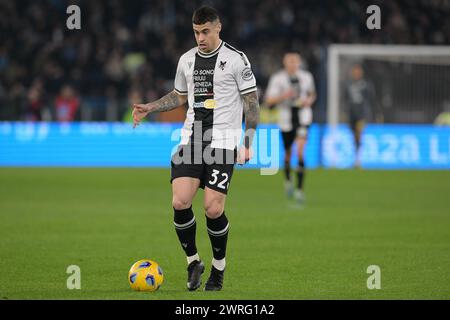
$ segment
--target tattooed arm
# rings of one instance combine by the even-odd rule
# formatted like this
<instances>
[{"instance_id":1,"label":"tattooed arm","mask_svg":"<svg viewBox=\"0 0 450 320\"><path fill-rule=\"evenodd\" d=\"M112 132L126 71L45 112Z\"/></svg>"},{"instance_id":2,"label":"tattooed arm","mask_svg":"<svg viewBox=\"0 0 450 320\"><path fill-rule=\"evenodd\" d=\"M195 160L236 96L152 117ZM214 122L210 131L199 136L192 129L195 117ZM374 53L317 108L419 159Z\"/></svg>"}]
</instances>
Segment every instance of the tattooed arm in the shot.
<instances>
[{"instance_id":1,"label":"tattooed arm","mask_svg":"<svg viewBox=\"0 0 450 320\"><path fill-rule=\"evenodd\" d=\"M183 96L178 94L174 91L172 91L158 100L150 103L144 104L133 104L133 117L134 127L136 127L144 117L146 117L149 113L156 112L160 112L169 111L174 109L184 104L187 100L187 96Z\"/></svg>"},{"instance_id":2,"label":"tattooed arm","mask_svg":"<svg viewBox=\"0 0 450 320\"><path fill-rule=\"evenodd\" d=\"M238 163L243 164L249 160L252 156L250 150L259 120L260 107L258 100L258 95L256 91L248 93L242 96L244 104L245 124L246 122L243 147L239 151L238 159Z\"/></svg>"}]
</instances>

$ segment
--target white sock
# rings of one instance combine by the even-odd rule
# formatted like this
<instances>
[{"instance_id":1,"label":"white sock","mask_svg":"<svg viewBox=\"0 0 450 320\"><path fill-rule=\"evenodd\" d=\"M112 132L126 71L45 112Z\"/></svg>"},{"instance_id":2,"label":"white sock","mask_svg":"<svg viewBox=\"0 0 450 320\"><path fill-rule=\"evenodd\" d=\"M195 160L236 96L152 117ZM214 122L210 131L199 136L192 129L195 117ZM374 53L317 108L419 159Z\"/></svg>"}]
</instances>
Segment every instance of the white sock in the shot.
<instances>
[{"instance_id":1,"label":"white sock","mask_svg":"<svg viewBox=\"0 0 450 320\"><path fill-rule=\"evenodd\" d=\"M196 253L196 254L192 256L188 256L187 259L188 266L191 262L192 262L196 260L199 261L200 261L200 259L198 253Z\"/></svg>"},{"instance_id":2,"label":"white sock","mask_svg":"<svg viewBox=\"0 0 450 320\"><path fill-rule=\"evenodd\" d=\"M226 263L225 258L221 259L222 260L217 260L213 258L212 261L212 265L217 269L220 271L223 271L225 269Z\"/></svg>"}]
</instances>

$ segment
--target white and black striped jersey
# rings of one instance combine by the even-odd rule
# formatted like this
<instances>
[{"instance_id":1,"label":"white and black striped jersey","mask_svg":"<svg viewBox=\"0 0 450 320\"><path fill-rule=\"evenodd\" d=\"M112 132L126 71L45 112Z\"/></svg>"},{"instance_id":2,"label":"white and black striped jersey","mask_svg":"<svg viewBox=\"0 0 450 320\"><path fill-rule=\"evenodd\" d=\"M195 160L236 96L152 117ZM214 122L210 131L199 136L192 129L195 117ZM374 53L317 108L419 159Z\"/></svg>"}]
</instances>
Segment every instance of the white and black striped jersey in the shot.
<instances>
[{"instance_id":1,"label":"white and black striped jersey","mask_svg":"<svg viewBox=\"0 0 450 320\"><path fill-rule=\"evenodd\" d=\"M300 108L293 105L296 98L306 98L310 94L315 93L315 86L312 74L308 71L299 69L294 76L290 76L284 69L272 75L269 81L265 96L268 97L277 97L285 93L290 90L294 90L295 96L292 100L287 100L282 102L277 106L279 110L278 124L279 124L281 131L290 131L295 129L300 126L306 126L312 124L312 111L310 107Z\"/></svg>"},{"instance_id":2,"label":"white and black striped jersey","mask_svg":"<svg viewBox=\"0 0 450 320\"><path fill-rule=\"evenodd\" d=\"M256 81L251 69L251 65L244 53L222 41L217 49L209 53L203 53L196 47L183 54L179 60L174 84L175 90L179 95L188 95L188 108L185 122L181 134L181 144L195 143L201 140L205 144L211 143L211 148L235 149L240 141L242 132L243 106L242 95L256 91ZM201 121L201 130L197 127Z\"/></svg>"}]
</instances>

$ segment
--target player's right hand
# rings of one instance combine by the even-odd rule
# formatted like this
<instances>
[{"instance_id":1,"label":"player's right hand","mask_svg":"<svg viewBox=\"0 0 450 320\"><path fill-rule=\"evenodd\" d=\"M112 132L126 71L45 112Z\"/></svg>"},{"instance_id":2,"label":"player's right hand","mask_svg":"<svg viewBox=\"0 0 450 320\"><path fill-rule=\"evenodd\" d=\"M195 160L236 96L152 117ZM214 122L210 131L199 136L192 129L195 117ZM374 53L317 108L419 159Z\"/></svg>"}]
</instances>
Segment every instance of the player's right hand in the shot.
<instances>
[{"instance_id":1,"label":"player's right hand","mask_svg":"<svg viewBox=\"0 0 450 320\"><path fill-rule=\"evenodd\" d=\"M295 97L295 92L291 89L290 89L286 91L281 97L283 101L286 100L287 100L291 99Z\"/></svg>"},{"instance_id":2,"label":"player's right hand","mask_svg":"<svg viewBox=\"0 0 450 320\"><path fill-rule=\"evenodd\" d=\"M242 146L241 146L238 151L237 156L237 161L236 161L239 165L243 165L249 161L253 156L253 152L252 148L247 149L246 147Z\"/></svg>"},{"instance_id":3,"label":"player's right hand","mask_svg":"<svg viewBox=\"0 0 450 320\"><path fill-rule=\"evenodd\" d=\"M139 125L143 118L145 118L148 114L150 112L149 107L147 104L133 104L133 110L132 114L133 118L133 128L134 128Z\"/></svg>"}]
</instances>

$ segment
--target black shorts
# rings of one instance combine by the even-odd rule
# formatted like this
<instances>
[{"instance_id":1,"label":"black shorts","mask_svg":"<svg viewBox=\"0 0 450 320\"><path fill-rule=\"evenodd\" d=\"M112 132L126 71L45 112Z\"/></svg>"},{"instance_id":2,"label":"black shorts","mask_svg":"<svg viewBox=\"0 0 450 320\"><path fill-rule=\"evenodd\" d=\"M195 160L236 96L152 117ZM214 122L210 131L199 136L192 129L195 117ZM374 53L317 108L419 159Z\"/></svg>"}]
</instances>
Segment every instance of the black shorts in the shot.
<instances>
[{"instance_id":1,"label":"black shorts","mask_svg":"<svg viewBox=\"0 0 450 320\"><path fill-rule=\"evenodd\" d=\"M195 145L189 144L179 146L177 152L172 156L171 163L171 184L174 179L181 177L187 177L198 178L200 181L200 187L204 189L206 187L227 195L237 157L237 149L233 150L213 148L208 145Z\"/></svg>"},{"instance_id":2,"label":"black shorts","mask_svg":"<svg viewBox=\"0 0 450 320\"><path fill-rule=\"evenodd\" d=\"M354 132L357 126L359 122L366 122L370 117L370 108L365 105L351 105L349 111L349 123L352 130Z\"/></svg>"},{"instance_id":3,"label":"black shorts","mask_svg":"<svg viewBox=\"0 0 450 320\"><path fill-rule=\"evenodd\" d=\"M353 132L355 132L357 127L359 123L364 122L367 120L363 117L358 115L352 115L351 113L349 121L350 123L350 127Z\"/></svg>"},{"instance_id":4,"label":"black shorts","mask_svg":"<svg viewBox=\"0 0 450 320\"><path fill-rule=\"evenodd\" d=\"M285 151L286 150L290 149L296 137L301 137L306 139L308 133L309 125L301 125L297 127L297 128L290 131L282 131L282 138L284 146Z\"/></svg>"}]
</instances>

